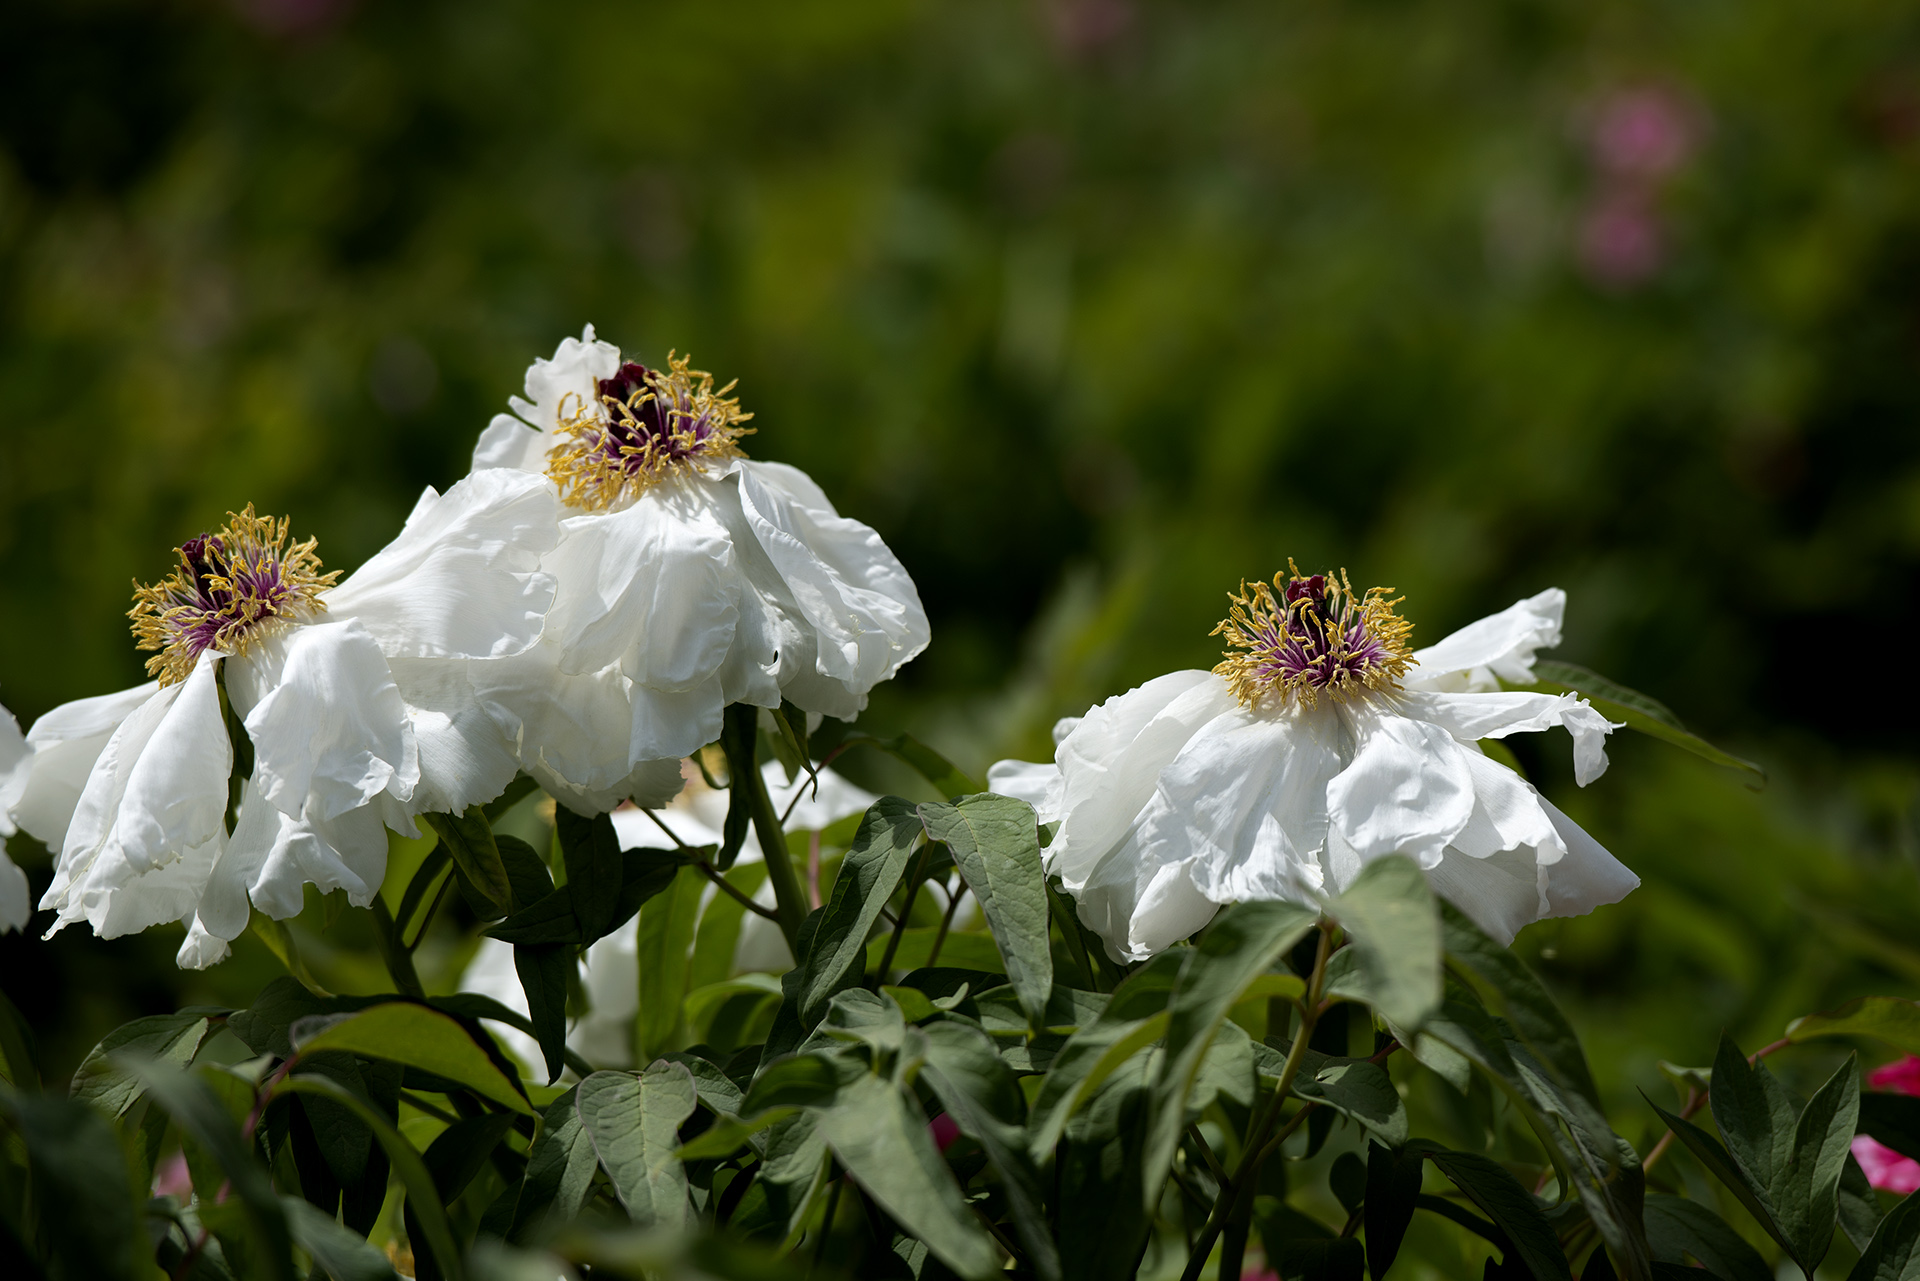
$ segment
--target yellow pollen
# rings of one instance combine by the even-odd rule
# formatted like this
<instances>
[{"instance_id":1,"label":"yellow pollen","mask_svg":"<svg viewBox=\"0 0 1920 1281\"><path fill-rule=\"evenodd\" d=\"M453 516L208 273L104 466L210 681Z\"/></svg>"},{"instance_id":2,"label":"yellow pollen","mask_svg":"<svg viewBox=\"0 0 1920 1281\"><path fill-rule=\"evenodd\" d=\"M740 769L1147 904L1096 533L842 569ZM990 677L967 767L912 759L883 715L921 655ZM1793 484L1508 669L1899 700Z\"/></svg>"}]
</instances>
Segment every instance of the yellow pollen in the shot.
<instances>
[{"instance_id":1,"label":"yellow pollen","mask_svg":"<svg viewBox=\"0 0 1920 1281\"><path fill-rule=\"evenodd\" d=\"M649 370L625 397L604 393L608 384L624 385L625 372L638 366L622 365L621 376L598 383L592 400L570 393L563 398L547 469L568 505L587 510L606 510L636 498L678 468L702 470L708 461L746 456L736 442L755 431L742 425L754 416L740 411L739 399L729 396L738 380L716 388L712 374L690 368L690 358L669 354L667 371Z\"/></svg>"},{"instance_id":2,"label":"yellow pollen","mask_svg":"<svg viewBox=\"0 0 1920 1281\"><path fill-rule=\"evenodd\" d=\"M1398 687L1413 662L1409 645L1412 625L1393 611L1404 598L1389 598L1390 588L1375 587L1360 595L1353 590L1345 572L1307 576L1290 558L1287 575L1276 574L1272 584L1242 581L1239 592L1231 593L1232 611L1210 634L1225 636L1228 648L1222 662L1214 668L1244 707L1256 708L1294 701L1312 708L1322 695L1336 702Z\"/></svg>"}]
</instances>

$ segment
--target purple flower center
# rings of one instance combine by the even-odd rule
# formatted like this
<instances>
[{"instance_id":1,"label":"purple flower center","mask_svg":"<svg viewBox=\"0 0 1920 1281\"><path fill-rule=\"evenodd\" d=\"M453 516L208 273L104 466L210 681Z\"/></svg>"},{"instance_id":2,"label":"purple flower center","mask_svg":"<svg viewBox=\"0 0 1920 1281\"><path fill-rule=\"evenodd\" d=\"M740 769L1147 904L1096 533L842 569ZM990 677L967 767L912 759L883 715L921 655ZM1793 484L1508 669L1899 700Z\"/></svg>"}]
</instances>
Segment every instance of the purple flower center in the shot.
<instances>
[{"instance_id":1,"label":"purple flower center","mask_svg":"<svg viewBox=\"0 0 1920 1281\"><path fill-rule=\"evenodd\" d=\"M609 462L633 473L662 462L675 462L707 452L719 437L725 424L711 407L701 405L684 390L639 362L624 362L613 378L598 381L597 391L609 410L606 434L599 448Z\"/></svg>"},{"instance_id":2,"label":"purple flower center","mask_svg":"<svg viewBox=\"0 0 1920 1281\"><path fill-rule=\"evenodd\" d=\"M1227 678L1237 697L1250 707L1290 695L1311 706L1322 694L1338 699L1366 690L1394 687L1410 662L1407 623L1395 615L1383 588L1356 595L1343 576L1298 574L1297 570L1289 577L1276 576L1272 589L1260 582L1234 596L1233 613L1215 631L1227 637L1230 650L1216 671Z\"/></svg>"}]
</instances>

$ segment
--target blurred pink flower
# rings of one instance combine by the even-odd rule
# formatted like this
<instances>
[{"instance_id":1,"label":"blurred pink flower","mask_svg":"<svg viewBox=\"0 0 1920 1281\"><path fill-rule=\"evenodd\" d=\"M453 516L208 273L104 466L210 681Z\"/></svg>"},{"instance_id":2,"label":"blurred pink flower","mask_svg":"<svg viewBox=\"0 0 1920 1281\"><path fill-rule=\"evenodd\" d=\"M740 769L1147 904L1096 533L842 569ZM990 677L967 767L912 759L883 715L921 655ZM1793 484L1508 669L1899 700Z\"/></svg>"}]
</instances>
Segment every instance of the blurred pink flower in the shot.
<instances>
[{"instance_id":1,"label":"blurred pink flower","mask_svg":"<svg viewBox=\"0 0 1920 1281\"><path fill-rule=\"evenodd\" d=\"M1910 1055L1877 1068L1868 1074L1867 1080L1870 1087L1879 1090L1896 1092L1909 1095L1920 1095L1920 1056Z\"/></svg>"},{"instance_id":2,"label":"blurred pink flower","mask_svg":"<svg viewBox=\"0 0 1920 1281\"><path fill-rule=\"evenodd\" d=\"M943 1153L960 1137L960 1129L951 1116L943 1112L929 1121L929 1129L939 1149Z\"/></svg>"},{"instance_id":3,"label":"blurred pink flower","mask_svg":"<svg viewBox=\"0 0 1920 1281\"><path fill-rule=\"evenodd\" d=\"M175 1149L171 1154L160 1161L155 1170L152 1191L154 1196L170 1196L185 1200L192 1195L192 1183L188 1165L183 1150Z\"/></svg>"},{"instance_id":4,"label":"blurred pink flower","mask_svg":"<svg viewBox=\"0 0 1920 1281\"><path fill-rule=\"evenodd\" d=\"M1866 1135L1856 1135L1851 1144L1851 1149L1873 1187L1905 1196L1920 1189L1920 1163L1899 1154Z\"/></svg>"},{"instance_id":5,"label":"blurred pink flower","mask_svg":"<svg viewBox=\"0 0 1920 1281\"><path fill-rule=\"evenodd\" d=\"M1602 99L1595 114L1589 138L1590 153L1596 166L1613 177L1657 179L1674 173L1692 157L1700 131L1698 112L1675 92L1661 86L1642 86L1617 89Z\"/></svg>"},{"instance_id":6,"label":"blurred pink flower","mask_svg":"<svg viewBox=\"0 0 1920 1281\"><path fill-rule=\"evenodd\" d=\"M1604 287L1624 288L1642 284L1657 272L1665 261L1666 235L1649 199L1639 191L1628 189L1606 194L1585 213L1579 229L1578 247L1579 261L1589 276Z\"/></svg>"}]
</instances>

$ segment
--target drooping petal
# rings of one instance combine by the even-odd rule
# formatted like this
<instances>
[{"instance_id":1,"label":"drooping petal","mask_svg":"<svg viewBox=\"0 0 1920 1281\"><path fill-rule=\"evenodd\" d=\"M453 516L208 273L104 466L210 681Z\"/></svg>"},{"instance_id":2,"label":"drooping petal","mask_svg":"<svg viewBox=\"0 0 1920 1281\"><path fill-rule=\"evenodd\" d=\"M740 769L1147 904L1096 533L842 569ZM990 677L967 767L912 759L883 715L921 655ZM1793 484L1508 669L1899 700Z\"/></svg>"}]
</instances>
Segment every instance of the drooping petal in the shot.
<instances>
[{"instance_id":1,"label":"drooping petal","mask_svg":"<svg viewBox=\"0 0 1920 1281\"><path fill-rule=\"evenodd\" d=\"M230 942L246 930L251 917L250 887L291 821L261 793L256 781L250 780L244 785L235 827L213 864L176 962L182 969L203 969L227 957Z\"/></svg>"},{"instance_id":2,"label":"drooping petal","mask_svg":"<svg viewBox=\"0 0 1920 1281\"><path fill-rule=\"evenodd\" d=\"M23 763L23 777L16 779L18 794L12 802L12 816L19 826L54 851L63 848L75 808L102 751L122 722L156 693L158 684L150 682L127 690L65 703L37 719L25 738L30 754Z\"/></svg>"},{"instance_id":3,"label":"drooping petal","mask_svg":"<svg viewBox=\"0 0 1920 1281\"><path fill-rule=\"evenodd\" d=\"M394 658L387 662L405 702L419 760L419 780L410 802L417 812L458 813L496 798L520 769L513 719L475 683L474 674L498 666L492 663Z\"/></svg>"},{"instance_id":4,"label":"drooping petal","mask_svg":"<svg viewBox=\"0 0 1920 1281\"><path fill-rule=\"evenodd\" d=\"M1400 713L1439 725L1463 743L1488 738L1502 738L1517 732L1540 731L1556 725L1564 726L1574 738L1576 782L1583 787L1602 775L1607 768L1606 737L1619 726L1609 721L1578 695L1534 693L1521 691L1451 693L1408 690L1396 700Z\"/></svg>"},{"instance_id":5,"label":"drooping petal","mask_svg":"<svg viewBox=\"0 0 1920 1281\"><path fill-rule=\"evenodd\" d=\"M1064 786L1063 774L1059 766L1052 762L1037 763L1015 760L1002 760L989 767L987 781L988 791L1026 801L1033 806L1042 823L1053 821L1058 810Z\"/></svg>"},{"instance_id":6,"label":"drooping petal","mask_svg":"<svg viewBox=\"0 0 1920 1281\"><path fill-rule=\"evenodd\" d=\"M127 771L114 822L114 841L129 867L140 872L167 864L184 851L205 845L223 830L233 755L220 703L216 679L220 655L206 651Z\"/></svg>"},{"instance_id":7,"label":"drooping petal","mask_svg":"<svg viewBox=\"0 0 1920 1281\"><path fill-rule=\"evenodd\" d=\"M539 640L556 589L552 576L540 570L540 558L559 541L561 506L553 487L541 477L499 468L469 475L441 496L427 489L398 536L325 597L329 618L358 620L390 655L423 658L500 658L523 652Z\"/></svg>"},{"instance_id":8,"label":"drooping petal","mask_svg":"<svg viewBox=\"0 0 1920 1281\"><path fill-rule=\"evenodd\" d=\"M1103 940L1110 957L1123 963L1143 960L1205 927L1221 906L1206 897L1193 882L1188 863L1159 863L1142 858L1136 831L1120 843L1094 870L1075 895L1078 919Z\"/></svg>"},{"instance_id":9,"label":"drooping petal","mask_svg":"<svg viewBox=\"0 0 1920 1281\"><path fill-rule=\"evenodd\" d=\"M357 620L300 627L256 647L246 658L233 660L229 680L236 708L245 708L244 721L257 755L254 778L264 795L290 817L337 818L389 790L401 800L411 796L421 770L405 704L380 647Z\"/></svg>"},{"instance_id":10,"label":"drooping petal","mask_svg":"<svg viewBox=\"0 0 1920 1281\"><path fill-rule=\"evenodd\" d=\"M1601 906L1618 902L1640 884L1639 878L1578 825L1542 797L1540 804L1557 831L1567 851L1565 856L1550 867L1546 892L1549 915L1556 917L1581 915Z\"/></svg>"},{"instance_id":11,"label":"drooping petal","mask_svg":"<svg viewBox=\"0 0 1920 1281\"><path fill-rule=\"evenodd\" d=\"M1407 688L1450 691L1497 690L1501 679L1518 684L1532 683L1535 652L1559 645L1566 598L1565 591L1552 587L1445 637L1435 645L1414 651L1415 666L1403 683Z\"/></svg>"},{"instance_id":12,"label":"drooping petal","mask_svg":"<svg viewBox=\"0 0 1920 1281\"><path fill-rule=\"evenodd\" d=\"M0 840L13 834L16 829L11 813L25 787L29 766L30 750L14 716L4 706L0 706Z\"/></svg>"},{"instance_id":13,"label":"drooping petal","mask_svg":"<svg viewBox=\"0 0 1920 1281\"><path fill-rule=\"evenodd\" d=\"M1472 779L1466 758L1470 751L1435 724L1359 706L1350 712L1358 748L1351 761L1326 787L1330 822L1344 842L1363 863L1389 853L1405 853L1431 869L1445 847L1470 820L1474 801Z\"/></svg>"},{"instance_id":14,"label":"drooping petal","mask_svg":"<svg viewBox=\"0 0 1920 1281\"><path fill-rule=\"evenodd\" d=\"M283 821L274 842L249 887L253 904L275 920L298 915L304 903L304 884L311 883L324 893L342 889L355 907L369 906L383 878L389 846L386 828L377 806L367 806L327 819L308 818Z\"/></svg>"}]
</instances>

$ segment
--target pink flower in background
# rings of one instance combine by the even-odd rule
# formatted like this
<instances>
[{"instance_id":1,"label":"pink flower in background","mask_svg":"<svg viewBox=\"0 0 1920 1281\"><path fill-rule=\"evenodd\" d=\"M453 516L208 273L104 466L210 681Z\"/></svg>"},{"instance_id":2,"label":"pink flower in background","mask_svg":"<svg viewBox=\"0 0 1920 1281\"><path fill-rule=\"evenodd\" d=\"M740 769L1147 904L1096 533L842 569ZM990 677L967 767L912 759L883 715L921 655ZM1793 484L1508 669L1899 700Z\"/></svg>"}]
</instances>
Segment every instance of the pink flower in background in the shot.
<instances>
[{"instance_id":1,"label":"pink flower in background","mask_svg":"<svg viewBox=\"0 0 1920 1281\"><path fill-rule=\"evenodd\" d=\"M1578 243L1579 258L1588 275L1599 284L1614 288L1626 288L1643 283L1656 274L1665 261L1666 235L1657 214L1644 194L1630 189L1604 197L1587 211L1581 222Z\"/></svg>"},{"instance_id":2,"label":"pink flower in background","mask_svg":"<svg viewBox=\"0 0 1920 1281\"><path fill-rule=\"evenodd\" d=\"M152 1192L156 1196L170 1196L185 1200L192 1195L192 1180L183 1149L175 1149L172 1154L160 1161L155 1170Z\"/></svg>"},{"instance_id":3,"label":"pink flower in background","mask_svg":"<svg viewBox=\"0 0 1920 1281\"><path fill-rule=\"evenodd\" d=\"M1903 1196L1920 1190L1920 1163L1896 1152L1866 1135L1858 1135L1852 1140L1851 1149L1873 1187ZM1910 1095L1920 1095L1920 1057L1910 1055L1870 1071L1867 1080L1871 1088Z\"/></svg>"},{"instance_id":4,"label":"pink flower in background","mask_svg":"<svg viewBox=\"0 0 1920 1281\"><path fill-rule=\"evenodd\" d=\"M1601 101L1594 117L1589 138L1589 151L1596 167L1609 175L1628 178L1656 179L1666 177L1683 167L1694 152L1700 131L1697 111L1675 91L1661 86L1640 86L1617 89Z\"/></svg>"},{"instance_id":5,"label":"pink flower in background","mask_svg":"<svg viewBox=\"0 0 1920 1281\"><path fill-rule=\"evenodd\" d=\"M943 1154L960 1136L960 1130L957 1124L949 1114L943 1112L929 1121L929 1129L939 1149Z\"/></svg>"}]
</instances>

